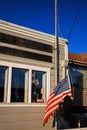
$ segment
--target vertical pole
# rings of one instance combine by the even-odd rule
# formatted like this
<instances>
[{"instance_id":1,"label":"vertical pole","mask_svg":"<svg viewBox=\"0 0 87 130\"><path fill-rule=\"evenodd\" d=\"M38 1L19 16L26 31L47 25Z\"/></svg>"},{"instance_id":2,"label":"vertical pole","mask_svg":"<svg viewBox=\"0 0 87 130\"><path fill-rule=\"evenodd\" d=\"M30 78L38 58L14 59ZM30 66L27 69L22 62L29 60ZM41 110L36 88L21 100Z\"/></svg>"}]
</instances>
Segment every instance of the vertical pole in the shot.
<instances>
[{"instance_id":1,"label":"vertical pole","mask_svg":"<svg viewBox=\"0 0 87 130\"><path fill-rule=\"evenodd\" d=\"M56 73L57 79L57 85L59 81L59 50L58 37L58 2L57 1L59 0L55 0L55 37L56 51L56 67L57 73L56 71L57 75Z\"/></svg>"},{"instance_id":2,"label":"vertical pole","mask_svg":"<svg viewBox=\"0 0 87 130\"><path fill-rule=\"evenodd\" d=\"M57 76L57 85L59 81L59 44L58 44L58 3L57 3L57 0L55 0L55 43L56 45L55 46L56 46L56 76ZM57 130L57 120L55 119L55 130ZM57 118L55 117L55 118Z\"/></svg>"}]
</instances>

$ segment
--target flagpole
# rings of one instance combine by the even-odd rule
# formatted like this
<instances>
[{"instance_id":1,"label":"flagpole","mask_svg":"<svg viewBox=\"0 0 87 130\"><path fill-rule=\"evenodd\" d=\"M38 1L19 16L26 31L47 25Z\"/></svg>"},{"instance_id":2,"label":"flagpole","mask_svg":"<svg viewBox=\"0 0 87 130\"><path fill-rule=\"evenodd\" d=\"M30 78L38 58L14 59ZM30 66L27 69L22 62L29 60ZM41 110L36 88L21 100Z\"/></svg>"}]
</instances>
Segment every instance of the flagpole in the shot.
<instances>
[{"instance_id":1,"label":"flagpole","mask_svg":"<svg viewBox=\"0 0 87 130\"><path fill-rule=\"evenodd\" d=\"M55 47L56 47L56 67L55 70L56 70L56 81L58 85L58 82L59 82L59 44L58 44L58 3L57 3L59 1L55 0ZM55 130L57 130L57 122L56 119L55 119ZM54 117L55 118L55 117Z\"/></svg>"},{"instance_id":2,"label":"flagpole","mask_svg":"<svg viewBox=\"0 0 87 130\"><path fill-rule=\"evenodd\" d=\"M55 37L56 51L56 68L57 72L56 70L57 81L57 85L59 81L59 50L58 37L58 0L55 0Z\"/></svg>"}]
</instances>

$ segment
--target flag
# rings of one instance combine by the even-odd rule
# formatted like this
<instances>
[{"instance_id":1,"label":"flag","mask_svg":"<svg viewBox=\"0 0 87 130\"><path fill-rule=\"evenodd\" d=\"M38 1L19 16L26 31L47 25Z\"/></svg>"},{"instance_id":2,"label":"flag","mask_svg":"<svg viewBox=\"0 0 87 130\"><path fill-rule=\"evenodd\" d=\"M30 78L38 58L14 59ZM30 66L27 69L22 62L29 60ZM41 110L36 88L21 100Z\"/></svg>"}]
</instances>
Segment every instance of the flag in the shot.
<instances>
[{"instance_id":1,"label":"flag","mask_svg":"<svg viewBox=\"0 0 87 130\"><path fill-rule=\"evenodd\" d=\"M65 97L66 96L70 96L72 98L71 86L70 83L69 78L67 75L62 81L58 83L58 84L55 88L50 94L48 99L46 107L45 114L43 122L43 126L46 124L44 123L48 123L47 122L51 115L52 116L54 112L54 111L58 109L58 106L61 101L62 103Z\"/></svg>"}]
</instances>

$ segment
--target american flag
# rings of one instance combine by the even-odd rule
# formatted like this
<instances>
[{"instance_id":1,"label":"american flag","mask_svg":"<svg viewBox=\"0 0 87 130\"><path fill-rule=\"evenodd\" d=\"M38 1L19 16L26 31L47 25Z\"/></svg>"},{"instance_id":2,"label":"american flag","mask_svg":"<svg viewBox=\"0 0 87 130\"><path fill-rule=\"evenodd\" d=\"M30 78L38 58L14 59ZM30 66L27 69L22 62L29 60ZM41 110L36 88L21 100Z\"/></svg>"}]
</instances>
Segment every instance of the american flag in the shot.
<instances>
[{"instance_id":1,"label":"american flag","mask_svg":"<svg viewBox=\"0 0 87 130\"><path fill-rule=\"evenodd\" d=\"M46 122L47 124L47 122L51 115L52 116L54 112L54 111L58 109L58 106L61 101L62 103L66 95L67 97L67 95L70 96L72 98L71 86L70 83L69 78L67 75L62 81L58 83L58 84L55 88L50 94L48 99L46 108L45 113L44 119L43 122L43 126L44 126Z\"/></svg>"}]
</instances>

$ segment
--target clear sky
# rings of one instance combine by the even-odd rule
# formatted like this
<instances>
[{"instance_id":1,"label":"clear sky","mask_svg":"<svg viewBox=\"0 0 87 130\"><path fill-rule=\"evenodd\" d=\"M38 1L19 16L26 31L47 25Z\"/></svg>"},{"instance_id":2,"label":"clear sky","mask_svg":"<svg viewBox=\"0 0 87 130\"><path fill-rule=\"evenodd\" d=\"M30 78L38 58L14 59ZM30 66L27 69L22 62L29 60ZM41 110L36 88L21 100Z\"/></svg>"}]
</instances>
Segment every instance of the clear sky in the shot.
<instances>
[{"instance_id":1,"label":"clear sky","mask_svg":"<svg viewBox=\"0 0 87 130\"><path fill-rule=\"evenodd\" d=\"M0 19L3 20L17 24L23 26L33 29L41 31L49 34L53 34L54 36L54 0L0 0ZM82 53L87 52L87 0L58 0L58 36L59 36L68 40L69 46L69 52L73 52L78 54Z\"/></svg>"}]
</instances>

